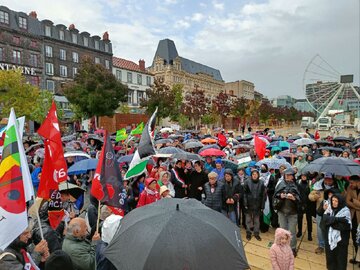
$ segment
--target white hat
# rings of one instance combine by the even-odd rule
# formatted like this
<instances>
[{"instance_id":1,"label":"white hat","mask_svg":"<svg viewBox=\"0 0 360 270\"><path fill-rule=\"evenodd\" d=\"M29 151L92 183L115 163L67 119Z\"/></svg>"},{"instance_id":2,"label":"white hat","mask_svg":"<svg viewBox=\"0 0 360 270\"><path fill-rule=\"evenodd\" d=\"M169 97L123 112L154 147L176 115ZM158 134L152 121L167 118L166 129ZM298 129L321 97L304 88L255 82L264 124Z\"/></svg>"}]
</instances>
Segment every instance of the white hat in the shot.
<instances>
[{"instance_id":1,"label":"white hat","mask_svg":"<svg viewBox=\"0 0 360 270\"><path fill-rule=\"evenodd\" d=\"M164 185L160 187L160 197L165 191L169 191L169 189L167 187L167 186Z\"/></svg>"},{"instance_id":2,"label":"white hat","mask_svg":"<svg viewBox=\"0 0 360 270\"><path fill-rule=\"evenodd\" d=\"M103 223L102 228L102 233L101 237L102 241L106 243L110 243L110 242L114 236L120 224L120 222L122 218L122 216L112 214L106 218Z\"/></svg>"}]
</instances>

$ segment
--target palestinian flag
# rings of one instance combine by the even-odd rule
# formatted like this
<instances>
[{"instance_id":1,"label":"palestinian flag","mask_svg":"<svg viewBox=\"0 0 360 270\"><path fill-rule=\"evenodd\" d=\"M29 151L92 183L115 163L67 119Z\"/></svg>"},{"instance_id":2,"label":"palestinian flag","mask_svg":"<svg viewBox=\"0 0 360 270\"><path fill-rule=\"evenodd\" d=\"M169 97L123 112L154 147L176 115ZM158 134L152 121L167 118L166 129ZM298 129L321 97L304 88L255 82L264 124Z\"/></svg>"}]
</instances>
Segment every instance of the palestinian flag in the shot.
<instances>
[{"instance_id":1,"label":"palestinian flag","mask_svg":"<svg viewBox=\"0 0 360 270\"><path fill-rule=\"evenodd\" d=\"M129 166L129 169L125 175L125 179L129 179L137 176L141 174L145 171L147 163L151 156L156 154L154 147L153 140L156 121L157 107L155 111L145 126L143 130L139 144L137 149Z\"/></svg>"},{"instance_id":2,"label":"palestinian flag","mask_svg":"<svg viewBox=\"0 0 360 270\"><path fill-rule=\"evenodd\" d=\"M24 183L29 180L24 174L28 173L27 163L23 161L25 156L16 121L15 111L12 108L11 111L6 131L3 148L3 158L0 165L0 231L2 232L0 235L0 249L4 249L27 228L28 224L26 202L31 199L34 194L31 183Z\"/></svg>"},{"instance_id":3,"label":"palestinian flag","mask_svg":"<svg viewBox=\"0 0 360 270\"><path fill-rule=\"evenodd\" d=\"M123 186L122 178L118 161L116 156L109 136L107 131L105 131L105 138L103 147L100 155L99 160L92 183L91 191L91 195L98 199L102 203L106 205L120 209L125 210L126 206L126 191Z\"/></svg>"},{"instance_id":4,"label":"palestinian flag","mask_svg":"<svg viewBox=\"0 0 360 270\"><path fill-rule=\"evenodd\" d=\"M116 135L116 142L122 141L127 139L128 137L128 133L127 135L126 130L124 127L123 129L117 130Z\"/></svg>"},{"instance_id":5,"label":"palestinian flag","mask_svg":"<svg viewBox=\"0 0 360 270\"><path fill-rule=\"evenodd\" d=\"M142 122L133 130L132 130L130 134L131 136L138 135L142 134L144 127L144 123Z\"/></svg>"},{"instance_id":6,"label":"palestinian flag","mask_svg":"<svg viewBox=\"0 0 360 270\"><path fill-rule=\"evenodd\" d=\"M267 196L265 204L265 207L263 213L263 219L264 223L267 223L265 224L270 225L271 221L271 217L270 204L268 196Z\"/></svg>"}]
</instances>

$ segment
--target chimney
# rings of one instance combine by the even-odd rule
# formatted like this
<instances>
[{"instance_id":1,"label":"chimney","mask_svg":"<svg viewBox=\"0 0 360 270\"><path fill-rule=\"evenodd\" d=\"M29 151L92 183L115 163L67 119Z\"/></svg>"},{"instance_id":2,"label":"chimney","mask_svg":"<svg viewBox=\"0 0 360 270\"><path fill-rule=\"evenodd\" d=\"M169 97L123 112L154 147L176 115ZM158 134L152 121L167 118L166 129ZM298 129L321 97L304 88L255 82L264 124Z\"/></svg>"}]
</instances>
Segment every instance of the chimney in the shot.
<instances>
[{"instance_id":1,"label":"chimney","mask_svg":"<svg viewBox=\"0 0 360 270\"><path fill-rule=\"evenodd\" d=\"M103 34L103 40L105 41L109 41L109 35L107 31Z\"/></svg>"},{"instance_id":2,"label":"chimney","mask_svg":"<svg viewBox=\"0 0 360 270\"><path fill-rule=\"evenodd\" d=\"M76 29L74 24L70 24L69 28L67 29L72 30Z\"/></svg>"},{"instance_id":3,"label":"chimney","mask_svg":"<svg viewBox=\"0 0 360 270\"><path fill-rule=\"evenodd\" d=\"M139 68L140 70L145 72L146 71L145 68L145 61L142 59L140 59L139 62Z\"/></svg>"},{"instance_id":4,"label":"chimney","mask_svg":"<svg viewBox=\"0 0 360 270\"><path fill-rule=\"evenodd\" d=\"M37 15L36 11L31 11L29 14L29 16L35 19L37 19Z\"/></svg>"}]
</instances>

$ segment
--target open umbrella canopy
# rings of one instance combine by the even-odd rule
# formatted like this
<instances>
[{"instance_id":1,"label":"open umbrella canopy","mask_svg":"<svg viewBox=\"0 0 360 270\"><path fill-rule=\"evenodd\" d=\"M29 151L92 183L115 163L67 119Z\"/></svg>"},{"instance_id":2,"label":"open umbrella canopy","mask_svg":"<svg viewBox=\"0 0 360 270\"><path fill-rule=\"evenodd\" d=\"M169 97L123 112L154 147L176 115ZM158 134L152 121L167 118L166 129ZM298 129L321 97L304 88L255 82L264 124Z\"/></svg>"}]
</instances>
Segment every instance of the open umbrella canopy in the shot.
<instances>
[{"instance_id":1,"label":"open umbrella canopy","mask_svg":"<svg viewBox=\"0 0 360 270\"><path fill-rule=\"evenodd\" d=\"M187 142L184 144L184 148L187 149L195 148L199 147L203 147L204 145L199 141L189 141L191 142Z\"/></svg>"},{"instance_id":2,"label":"open umbrella canopy","mask_svg":"<svg viewBox=\"0 0 360 270\"><path fill-rule=\"evenodd\" d=\"M162 144L173 143L173 140L171 139L158 139L160 140L156 140L154 143L155 145Z\"/></svg>"},{"instance_id":3,"label":"open umbrella canopy","mask_svg":"<svg viewBox=\"0 0 360 270\"><path fill-rule=\"evenodd\" d=\"M337 157L323 157L317 159L313 161L302 169L302 172L308 172L331 173L340 176L345 176L360 175L360 165L353 161L345 158Z\"/></svg>"},{"instance_id":4,"label":"open umbrella canopy","mask_svg":"<svg viewBox=\"0 0 360 270\"><path fill-rule=\"evenodd\" d=\"M289 143L285 141L274 141L270 143L266 148L271 150L274 147L278 147L282 150L290 149L290 143Z\"/></svg>"},{"instance_id":5,"label":"open umbrella canopy","mask_svg":"<svg viewBox=\"0 0 360 270\"><path fill-rule=\"evenodd\" d=\"M167 133L165 132L172 133L173 131L173 129L169 127L167 127L160 129L161 134L162 133Z\"/></svg>"},{"instance_id":6,"label":"open umbrella canopy","mask_svg":"<svg viewBox=\"0 0 360 270\"><path fill-rule=\"evenodd\" d=\"M74 184L70 183L66 181L59 183L59 191L63 191L67 190L70 194L70 195L76 199L78 199L84 192L84 190L80 187Z\"/></svg>"},{"instance_id":7,"label":"open umbrella canopy","mask_svg":"<svg viewBox=\"0 0 360 270\"><path fill-rule=\"evenodd\" d=\"M315 142L317 145L333 145L333 143L326 140L319 140Z\"/></svg>"},{"instance_id":8,"label":"open umbrella canopy","mask_svg":"<svg viewBox=\"0 0 360 270\"><path fill-rule=\"evenodd\" d=\"M207 149L220 149L220 147L216 144L212 144L210 145L206 145L201 148L198 152L199 154L203 151Z\"/></svg>"},{"instance_id":9,"label":"open umbrella canopy","mask_svg":"<svg viewBox=\"0 0 360 270\"><path fill-rule=\"evenodd\" d=\"M270 168L268 169L279 169L281 165L285 165L288 168L292 167L291 166L291 164L287 162L284 158L280 158L274 157L276 158L268 158L261 160L255 164L259 167L263 164L268 164L266 165Z\"/></svg>"},{"instance_id":10,"label":"open umbrella canopy","mask_svg":"<svg viewBox=\"0 0 360 270\"><path fill-rule=\"evenodd\" d=\"M185 153L176 153L172 155L172 159L173 158L180 160L188 160L192 161L194 160L198 161L196 160L201 160L201 157L199 155L187 152L183 152Z\"/></svg>"},{"instance_id":11,"label":"open umbrella canopy","mask_svg":"<svg viewBox=\"0 0 360 270\"><path fill-rule=\"evenodd\" d=\"M90 170L95 170L98 162L98 159L86 159L79 161L74 164L68 169L68 173L69 175L80 174L85 173Z\"/></svg>"},{"instance_id":12,"label":"open umbrella canopy","mask_svg":"<svg viewBox=\"0 0 360 270\"><path fill-rule=\"evenodd\" d=\"M205 143L209 144L213 144L217 143L217 140L213 138L206 138L202 140L201 139L201 143L205 144Z\"/></svg>"},{"instance_id":13,"label":"open umbrella canopy","mask_svg":"<svg viewBox=\"0 0 360 270\"><path fill-rule=\"evenodd\" d=\"M239 144L232 147L234 149L252 149L253 147L253 146L246 144Z\"/></svg>"},{"instance_id":14,"label":"open umbrella canopy","mask_svg":"<svg viewBox=\"0 0 360 270\"><path fill-rule=\"evenodd\" d=\"M245 269L249 268L243 246L239 228L221 213L214 211L193 199L186 200L182 199L164 199L133 210L122 219L121 224L114 237L105 251L105 255L117 269L128 270L153 269L171 269L175 270L192 269L222 270Z\"/></svg>"},{"instance_id":15,"label":"open umbrella canopy","mask_svg":"<svg viewBox=\"0 0 360 270\"><path fill-rule=\"evenodd\" d=\"M295 144L301 146L306 145L310 145L315 143L316 141L312 139L308 138L300 138L302 139L298 139L293 142Z\"/></svg>"},{"instance_id":16,"label":"open umbrella canopy","mask_svg":"<svg viewBox=\"0 0 360 270\"><path fill-rule=\"evenodd\" d=\"M164 147L158 150L158 153L164 154L168 154L183 153L185 152L186 153L185 151L177 147L170 146L168 147Z\"/></svg>"},{"instance_id":17,"label":"open umbrella canopy","mask_svg":"<svg viewBox=\"0 0 360 270\"><path fill-rule=\"evenodd\" d=\"M296 140L303 138L302 137L298 135L293 135L295 136L289 136L288 139L289 140L295 141Z\"/></svg>"},{"instance_id":18,"label":"open umbrella canopy","mask_svg":"<svg viewBox=\"0 0 360 270\"><path fill-rule=\"evenodd\" d=\"M332 140L335 142L351 142L351 139L347 137L343 136L340 136L336 137Z\"/></svg>"},{"instance_id":19,"label":"open umbrella canopy","mask_svg":"<svg viewBox=\"0 0 360 270\"><path fill-rule=\"evenodd\" d=\"M227 155L222 151L218 149L210 148L208 149L207 149L203 151L201 151L200 156L204 156L203 157L207 156L211 156L218 157L220 156L224 157Z\"/></svg>"},{"instance_id":20,"label":"open umbrella canopy","mask_svg":"<svg viewBox=\"0 0 360 270\"><path fill-rule=\"evenodd\" d=\"M335 147L326 146L318 148L320 150L327 150L331 152L341 152L345 151L341 148Z\"/></svg>"},{"instance_id":21,"label":"open umbrella canopy","mask_svg":"<svg viewBox=\"0 0 360 270\"><path fill-rule=\"evenodd\" d=\"M118 162L121 163L130 163L132 161L134 154L130 154L128 155L122 156L118 158Z\"/></svg>"},{"instance_id":22,"label":"open umbrella canopy","mask_svg":"<svg viewBox=\"0 0 360 270\"><path fill-rule=\"evenodd\" d=\"M266 145L269 145L271 143L264 137L259 137L259 139L261 139L264 143L265 141ZM252 139L250 145L254 145L255 141L256 140Z\"/></svg>"}]
</instances>

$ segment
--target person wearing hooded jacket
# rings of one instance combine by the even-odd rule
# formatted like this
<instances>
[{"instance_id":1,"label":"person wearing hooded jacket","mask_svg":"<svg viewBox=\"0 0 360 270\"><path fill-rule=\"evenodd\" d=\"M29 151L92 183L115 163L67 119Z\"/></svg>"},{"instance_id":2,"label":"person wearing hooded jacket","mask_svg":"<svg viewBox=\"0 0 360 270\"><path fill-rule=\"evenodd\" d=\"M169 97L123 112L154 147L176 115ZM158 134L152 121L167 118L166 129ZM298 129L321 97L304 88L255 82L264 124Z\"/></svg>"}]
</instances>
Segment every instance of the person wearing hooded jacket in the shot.
<instances>
[{"instance_id":1,"label":"person wearing hooded jacket","mask_svg":"<svg viewBox=\"0 0 360 270\"><path fill-rule=\"evenodd\" d=\"M245 210L246 228L246 237L248 241L251 240L251 228L254 228L254 235L257 240L261 242L260 231L260 217L263 210L264 210L266 197L265 194L265 187L264 182L260 178L260 173L256 170L251 171L251 178L245 181L244 186L244 199L243 197Z\"/></svg>"},{"instance_id":2,"label":"person wearing hooded jacket","mask_svg":"<svg viewBox=\"0 0 360 270\"><path fill-rule=\"evenodd\" d=\"M296 177L299 177L301 173L303 168L308 164L306 160L306 154L302 152L301 152L297 154L297 159L295 163L294 164L294 165L298 170L297 174L296 172Z\"/></svg>"},{"instance_id":3,"label":"person wearing hooded jacket","mask_svg":"<svg viewBox=\"0 0 360 270\"><path fill-rule=\"evenodd\" d=\"M194 170L190 173L189 178L189 198L193 198L198 200L201 201L201 195L203 190L203 186L208 182L208 177L206 173L204 171L199 160L194 163Z\"/></svg>"},{"instance_id":4,"label":"person wearing hooded jacket","mask_svg":"<svg viewBox=\"0 0 360 270\"><path fill-rule=\"evenodd\" d=\"M156 188L157 186L157 182L155 178L147 178L145 181L145 188L141 194L140 195L139 200L137 206L137 208L153 203L161 199L159 193Z\"/></svg>"},{"instance_id":5,"label":"person wearing hooded jacket","mask_svg":"<svg viewBox=\"0 0 360 270\"><path fill-rule=\"evenodd\" d=\"M332 270L343 270L347 269L348 248L350 236L351 226L351 214L349 209L346 205L345 200L342 195L338 194L333 194L330 200L330 203L324 205L323 223L325 227L324 233L326 260L327 269Z\"/></svg>"},{"instance_id":6,"label":"person wearing hooded jacket","mask_svg":"<svg viewBox=\"0 0 360 270\"><path fill-rule=\"evenodd\" d=\"M237 225L239 220L238 209L238 203L240 199L240 195L241 191L240 183L238 179L234 177L233 171L230 169L225 169L224 176L224 192L225 192L222 210L222 213L226 216L233 222Z\"/></svg>"},{"instance_id":7,"label":"person wearing hooded jacket","mask_svg":"<svg viewBox=\"0 0 360 270\"><path fill-rule=\"evenodd\" d=\"M277 185L275 190L274 199L278 201L275 208L278 210L278 215L280 227L291 232L292 236L291 243L291 247L295 257L296 255L296 231L298 215L298 206L301 200L300 193L297 186L295 182L295 171L291 168L289 168L284 171L285 180Z\"/></svg>"},{"instance_id":8,"label":"person wearing hooded jacket","mask_svg":"<svg viewBox=\"0 0 360 270\"><path fill-rule=\"evenodd\" d=\"M175 191L174 186L170 181L171 173L168 171L162 171L159 173L159 177L158 184L160 187L165 186L167 187L169 191L169 195L173 198L175 197Z\"/></svg>"},{"instance_id":9,"label":"person wearing hooded jacket","mask_svg":"<svg viewBox=\"0 0 360 270\"><path fill-rule=\"evenodd\" d=\"M273 270L293 270L294 268L294 256L290 246L291 236L291 232L283 229L281 228L277 228L275 232L275 240L273 244L270 249L270 256L272 267Z\"/></svg>"}]
</instances>

